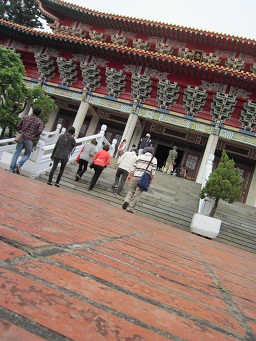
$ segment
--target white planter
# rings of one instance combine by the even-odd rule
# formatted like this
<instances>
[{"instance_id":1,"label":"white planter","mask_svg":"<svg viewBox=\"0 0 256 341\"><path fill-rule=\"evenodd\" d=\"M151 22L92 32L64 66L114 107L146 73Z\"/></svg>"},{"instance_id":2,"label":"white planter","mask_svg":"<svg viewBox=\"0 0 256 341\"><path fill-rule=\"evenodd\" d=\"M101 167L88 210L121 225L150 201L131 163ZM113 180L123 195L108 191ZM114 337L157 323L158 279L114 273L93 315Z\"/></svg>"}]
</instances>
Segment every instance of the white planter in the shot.
<instances>
[{"instance_id":1,"label":"white planter","mask_svg":"<svg viewBox=\"0 0 256 341\"><path fill-rule=\"evenodd\" d=\"M192 233L193 233L207 237L211 239L215 239L218 235L220 230L221 225L221 221L222 220L207 216L197 213L195 213L192 220L190 228Z\"/></svg>"}]
</instances>

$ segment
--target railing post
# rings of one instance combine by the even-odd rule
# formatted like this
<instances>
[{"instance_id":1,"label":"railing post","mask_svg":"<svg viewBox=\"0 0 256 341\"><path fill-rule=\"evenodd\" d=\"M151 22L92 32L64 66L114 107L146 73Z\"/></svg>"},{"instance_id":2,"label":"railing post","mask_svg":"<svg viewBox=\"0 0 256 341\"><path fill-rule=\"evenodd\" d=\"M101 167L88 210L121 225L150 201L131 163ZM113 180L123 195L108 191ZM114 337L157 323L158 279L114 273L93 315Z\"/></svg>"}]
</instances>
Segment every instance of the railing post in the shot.
<instances>
[{"instance_id":1,"label":"railing post","mask_svg":"<svg viewBox=\"0 0 256 341\"><path fill-rule=\"evenodd\" d=\"M102 134L100 135L102 136L97 139L98 145L97 144L98 149L102 149L103 142L105 134L107 127L104 123L101 127L100 133L98 134Z\"/></svg>"},{"instance_id":2,"label":"railing post","mask_svg":"<svg viewBox=\"0 0 256 341\"><path fill-rule=\"evenodd\" d=\"M113 157L113 156L115 152L117 141L117 139L113 139L112 143L112 147L113 149L109 152L111 157Z\"/></svg>"}]
</instances>

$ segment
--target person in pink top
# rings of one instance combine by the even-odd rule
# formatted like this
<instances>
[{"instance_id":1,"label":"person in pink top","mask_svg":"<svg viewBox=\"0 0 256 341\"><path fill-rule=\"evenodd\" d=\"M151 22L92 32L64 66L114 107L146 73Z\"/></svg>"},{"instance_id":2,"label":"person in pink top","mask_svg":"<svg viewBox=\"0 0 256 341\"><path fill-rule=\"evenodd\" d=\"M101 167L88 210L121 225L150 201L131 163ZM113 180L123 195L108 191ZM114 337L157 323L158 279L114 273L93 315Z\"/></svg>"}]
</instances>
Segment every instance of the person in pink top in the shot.
<instances>
[{"instance_id":1,"label":"person in pink top","mask_svg":"<svg viewBox=\"0 0 256 341\"><path fill-rule=\"evenodd\" d=\"M108 151L109 149L109 145L104 145L102 150L99 150L94 156L92 161L93 163L91 168L93 168L95 173L94 174L91 180L88 190L92 190L94 187L104 168L106 168L110 163L110 155Z\"/></svg>"}]
</instances>

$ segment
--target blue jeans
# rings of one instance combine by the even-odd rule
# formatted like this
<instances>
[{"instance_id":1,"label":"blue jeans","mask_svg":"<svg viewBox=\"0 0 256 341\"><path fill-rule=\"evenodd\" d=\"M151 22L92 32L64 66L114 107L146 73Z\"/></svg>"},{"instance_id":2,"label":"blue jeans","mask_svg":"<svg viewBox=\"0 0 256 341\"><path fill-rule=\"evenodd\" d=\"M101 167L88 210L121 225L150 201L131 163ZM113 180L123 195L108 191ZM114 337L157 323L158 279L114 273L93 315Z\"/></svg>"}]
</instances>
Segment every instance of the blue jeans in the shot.
<instances>
[{"instance_id":1,"label":"blue jeans","mask_svg":"<svg viewBox=\"0 0 256 341\"><path fill-rule=\"evenodd\" d=\"M16 144L16 150L12 158L9 171L13 173L15 172L16 163L19 167L22 167L25 162L27 161L31 154L33 147L33 141L22 138L22 141ZM23 156L19 162L17 164L17 161L23 149L25 149L24 155Z\"/></svg>"}]
</instances>

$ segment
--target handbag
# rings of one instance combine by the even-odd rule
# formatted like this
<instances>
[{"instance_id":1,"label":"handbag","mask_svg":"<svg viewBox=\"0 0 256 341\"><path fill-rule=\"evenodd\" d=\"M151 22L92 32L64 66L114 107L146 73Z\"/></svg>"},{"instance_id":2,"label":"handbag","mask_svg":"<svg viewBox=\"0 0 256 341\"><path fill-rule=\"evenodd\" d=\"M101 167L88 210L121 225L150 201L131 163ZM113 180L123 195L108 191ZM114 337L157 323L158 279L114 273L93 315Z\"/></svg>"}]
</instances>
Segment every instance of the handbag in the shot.
<instances>
[{"instance_id":1,"label":"handbag","mask_svg":"<svg viewBox=\"0 0 256 341\"><path fill-rule=\"evenodd\" d=\"M14 141L17 143L21 142L23 137L23 133L18 133L15 137Z\"/></svg>"},{"instance_id":2,"label":"handbag","mask_svg":"<svg viewBox=\"0 0 256 341\"><path fill-rule=\"evenodd\" d=\"M85 144L76 158L76 161L79 165L81 154L83 151L85 147Z\"/></svg>"},{"instance_id":3,"label":"handbag","mask_svg":"<svg viewBox=\"0 0 256 341\"><path fill-rule=\"evenodd\" d=\"M138 183L138 187L143 191L148 191L150 184L151 179L151 175L146 172L149 166L152 161L154 156L153 155L149 162L145 170L140 178Z\"/></svg>"},{"instance_id":4,"label":"handbag","mask_svg":"<svg viewBox=\"0 0 256 341\"><path fill-rule=\"evenodd\" d=\"M76 161L79 165L80 162L80 152L76 158Z\"/></svg>"},{"instance_id":5,"label":"handbag","mask_svg":"<svg viewBox=\"0 0 256 341\"><path fill-rule=\"evenodd\" d=\"M94 166L94 162L92 162L89 166L89 167L91 170Z\"/></svg>"}]
</instances>

